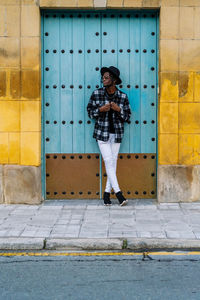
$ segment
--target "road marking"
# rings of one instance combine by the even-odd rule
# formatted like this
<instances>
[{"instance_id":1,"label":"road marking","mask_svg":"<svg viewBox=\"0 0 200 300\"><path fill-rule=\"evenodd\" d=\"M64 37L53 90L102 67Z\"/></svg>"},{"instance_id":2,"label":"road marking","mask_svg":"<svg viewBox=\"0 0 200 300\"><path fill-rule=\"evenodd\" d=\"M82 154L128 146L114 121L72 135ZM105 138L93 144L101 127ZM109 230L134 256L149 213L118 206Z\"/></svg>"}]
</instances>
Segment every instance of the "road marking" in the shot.
<instances>
[{"instance_id":1,"label":"road marking","mask_svg":"<svg viewBox=\"0 0 200 300\"><path fill-rule=\"evenodd\" d=\"M120 256L124 255L125 256L132 255L136 256L137 255L143 255L143 253L138 253L116 252L118 253L114 252L14 252L8 253L4 252L6 253L0 253L0 256L115 256Z\"/></svg>"},{"instance_id":2,"label":"road marking","mask_svg":"<svg viewBox=\"0 0 200 300\"><path fill-rule=\"evenodd\" d=\"M183 256L196 255L200 255L200 251L191 251L189 252L0 252L0 256L50 256L148 256Z\"/></svg>"}]
</instances>

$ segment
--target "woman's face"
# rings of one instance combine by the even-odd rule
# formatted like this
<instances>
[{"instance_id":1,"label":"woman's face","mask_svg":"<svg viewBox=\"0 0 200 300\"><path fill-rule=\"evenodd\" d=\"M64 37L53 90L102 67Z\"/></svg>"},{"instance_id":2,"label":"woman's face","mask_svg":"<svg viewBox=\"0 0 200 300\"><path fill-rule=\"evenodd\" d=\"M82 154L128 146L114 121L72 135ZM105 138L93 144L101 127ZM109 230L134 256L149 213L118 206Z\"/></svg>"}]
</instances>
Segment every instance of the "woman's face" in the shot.
<instances>
[{"instance_id":1,"label":"woman's face","mask_svg":"<svg viewBox=\"0 0 200 300\"><path fill-rule=\"evenodd\" d=\"M102 77L104 87L111 86L113 84L113 80L112 77L111 77L109 72L105 72Z\"/></svg>"}]
</instances>

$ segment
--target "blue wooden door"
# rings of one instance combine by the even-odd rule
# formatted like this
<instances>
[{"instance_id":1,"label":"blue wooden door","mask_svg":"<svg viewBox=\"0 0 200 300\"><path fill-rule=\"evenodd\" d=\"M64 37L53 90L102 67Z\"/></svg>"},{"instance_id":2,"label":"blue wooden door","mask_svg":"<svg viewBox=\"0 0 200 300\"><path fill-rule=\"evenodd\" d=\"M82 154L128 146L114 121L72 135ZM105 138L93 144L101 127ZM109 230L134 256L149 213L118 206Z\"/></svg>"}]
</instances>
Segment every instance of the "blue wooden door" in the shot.
<instances>
[{"instance_id":1,"label":"blue wooden door","mask_svg":"<svg viewBox=\"0 0 200 300\"><path fill-rule=\"evenodd\" d=\"M134 160L138 162L138 157L142 167L149 158L148 166L152 165L153 171L149 171L154 178L148 193L138 192L138 188L134 187L130 197L144 197L148 198L155 197L156 183L155 179L157 143L156 144L157 104L157 57L158 35L158 13L154 11L92 11L80 11L76 12L62 11L43 11L42 16L42 60L43 70L42 74L43 98L43 133L42 137L43 149L43 180L44 192L48 198L88 198L91 194L79 195L78 190L66 197L67 193L55 191L56 187L48 188L48 177L52 178L52 173L57 172L56 178L52 179L51 183L62 180L59 174L63 174L67 171L62 168L62 161L53 164L47 172L48 161L55 156L59 157L64 154L73 156L78 168L78 162L75 155L81 154L83 158L90 156L90 162L93 154L100 154L96 141L92 137L94 125L94 121L88 118L86 108L90 96L93 90L101 87L100 68L104 66L117 66L121 71L122 84L118 87L128 95L132 111L132 115L130 123L125 124L125 133L120 150L120 154L137 154L130 156L126 164L130 165L129 169L134 168ZM96 159L96 163L90 168L95 168L99 188L95 197L101 196L102 178L103 173L101 165L101 159ZM139 178L141 192L143 183L149 185L144 179ZM83 167L81 159L80 172ZM131 168L130 157L133 164ZM130 176L135 177L134 172ZM132 186L130 182L129 191ZM145 168L143 174L145 178ZM63 186L62 190L67 188Z\"/></svg>"}]
</instances>

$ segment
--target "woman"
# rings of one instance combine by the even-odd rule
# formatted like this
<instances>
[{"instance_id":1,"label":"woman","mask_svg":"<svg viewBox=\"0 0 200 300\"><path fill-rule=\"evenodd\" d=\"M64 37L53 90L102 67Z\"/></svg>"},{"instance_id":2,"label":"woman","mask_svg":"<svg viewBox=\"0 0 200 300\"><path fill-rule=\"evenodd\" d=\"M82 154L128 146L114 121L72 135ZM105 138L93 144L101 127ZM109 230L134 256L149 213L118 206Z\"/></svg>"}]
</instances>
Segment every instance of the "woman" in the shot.
<instances>
[{"instance_id":1,"label":"woman","mask_svg":"<svg viewBox=\"0 0 200 300\"><path fill-rule=\"evenodd\" d=\"M94 91L91 96L87 106L88 116L93 119L96 119L93 136L97 141L101 153L104 161L107 174L107 182L103 198L104 202L104 205L111 205L110 196L112 187L121 206L126 205L128 201L125 198L120 190L116 174L117 160L119 151L124 132L124 122L126 122L130 119L131 111L127 95L119 90L116 86L122 82L120 78L120 71L116 67L110 66L109 68L105 67L101 68L101 74L104 87Z\"/></svg>"}]
</instances>

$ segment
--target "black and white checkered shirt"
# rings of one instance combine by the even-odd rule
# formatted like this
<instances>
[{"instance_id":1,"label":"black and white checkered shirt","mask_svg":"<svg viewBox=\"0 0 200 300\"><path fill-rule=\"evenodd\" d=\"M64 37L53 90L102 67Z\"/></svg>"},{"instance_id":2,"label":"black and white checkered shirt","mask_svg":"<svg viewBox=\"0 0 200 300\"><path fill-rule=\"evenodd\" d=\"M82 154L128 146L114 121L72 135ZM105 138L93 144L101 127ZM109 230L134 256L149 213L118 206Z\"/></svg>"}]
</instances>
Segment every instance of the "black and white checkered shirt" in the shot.
<instances>
[{"instance_id":1,"label":"black and white checkered shirt","mask_svg":"<svg viewBox=\"0 0 200 300\"><path fill-rule=\"evenodd\" d=\"M102 106L110 102L106 92L106 88L104 87L98 89L93 92L88 103L87 108L88 116L92 119L96 119L93 136L97 140L108 141L109 137L109 119L108 112L100 112L99 109ZM123 137L124 131L124 123L129 121L131 115L131 111L130 106L127 95L121 91L117 89L112 99L112 101L116 103L121 109L120 112L112 111L112 115L115 132L115 143L121 143Z\"/></svg>"}]
</instances>

